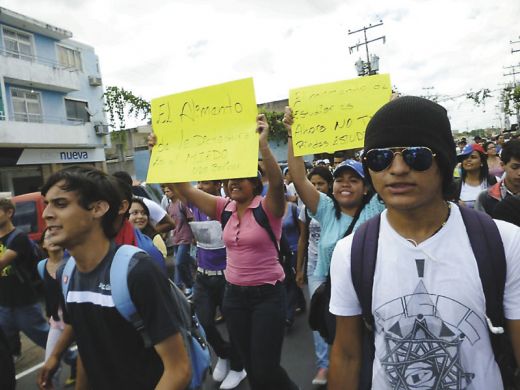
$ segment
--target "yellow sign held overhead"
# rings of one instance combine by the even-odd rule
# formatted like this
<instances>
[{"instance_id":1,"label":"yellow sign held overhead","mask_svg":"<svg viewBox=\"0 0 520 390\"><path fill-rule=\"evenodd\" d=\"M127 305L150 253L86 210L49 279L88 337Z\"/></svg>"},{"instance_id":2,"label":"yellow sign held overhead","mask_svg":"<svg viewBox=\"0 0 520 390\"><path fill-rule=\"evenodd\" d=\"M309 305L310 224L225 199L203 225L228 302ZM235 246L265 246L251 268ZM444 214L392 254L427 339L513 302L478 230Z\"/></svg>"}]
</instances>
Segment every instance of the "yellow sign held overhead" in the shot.
<instances>
[{"instance_id":1,"label":"yellow sign held overhead","mask_svg":"<svg viewBox=\"0 0 520 390\"><path fill-rule=\"evenodd\" d=\"M370 119L379 108L390 100L391 92L390 78L388 74L363 77L350 80L305 87L290 90L289 97L289 103L293 111L294 121L292 129L294 155L299 156L325 152L332 153L336 151L363 147L365 130Z\"/></svg>"},{"instance_id":2,"label":"yellow sign held overhead","mask_svg":"<svg viewBox=\"0 0 520 390\"><path fill-rule=\"evenodd\" d=\"M249 78L154 99L151 104L153 130L157 138L157 143L152 152L147 178L147 182L158 183L181 182L246 177L255 177L257 173L258 147L258 137L256 130L257 107L254 92L253 79Z\"/></svg>"}]
</instances>

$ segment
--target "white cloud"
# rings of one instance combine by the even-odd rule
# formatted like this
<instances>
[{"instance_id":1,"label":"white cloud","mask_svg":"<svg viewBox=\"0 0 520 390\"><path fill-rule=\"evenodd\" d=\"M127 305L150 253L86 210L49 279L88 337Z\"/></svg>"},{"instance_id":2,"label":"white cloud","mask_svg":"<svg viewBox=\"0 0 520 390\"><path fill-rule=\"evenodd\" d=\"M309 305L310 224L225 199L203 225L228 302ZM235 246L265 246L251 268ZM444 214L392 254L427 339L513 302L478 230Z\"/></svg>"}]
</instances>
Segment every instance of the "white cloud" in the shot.
<instances>
[{"instance_id":1,"label":"white cloud","mask_svg":"<svg viewBox=\"0 0 520 390\"><path fill-rule=\"evenodd\" d=\"M482 88L497 89L509 79L503 77L503 66L520 63L520 53L511 54L510 40L519 39L518 19L520 2L513 0L494 2L482 0L374 0L370 2L335 0L258 0L182 1L90 0L3 0L2 6L73 32L75 39L93 46L99 56L104 84L122 86L148 99L172 93L250 76L254 77L257 100L263 102L287 97L289 88L356 77L354 63L359 56L364 57L364 49L349 55L348 48L362 38L361 34L348 36L347 32L383 19L384 25L368 31L369 39L386 35L386 45L379 41L370 45L370 51L379 54L381 71L391 75L393 84L403 93L424 95L428 94L455 95ZM480 108L463 98L442 103L448 108L453 128L461 129L499 125L495 100Z\"/></svg>"}]
</instances>

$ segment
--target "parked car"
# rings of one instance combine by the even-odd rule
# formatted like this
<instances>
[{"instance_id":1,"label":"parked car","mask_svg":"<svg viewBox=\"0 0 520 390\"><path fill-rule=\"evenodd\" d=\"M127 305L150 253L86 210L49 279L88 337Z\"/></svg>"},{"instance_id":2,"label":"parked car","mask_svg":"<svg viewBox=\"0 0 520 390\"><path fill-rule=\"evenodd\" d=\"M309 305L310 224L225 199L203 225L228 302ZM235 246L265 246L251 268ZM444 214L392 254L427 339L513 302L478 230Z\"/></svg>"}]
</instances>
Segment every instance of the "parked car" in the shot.
<instances>
[{"instance_id":1,"label":"parked car","mask_svg":"<svg viewBox=\"0 0 520 390\"><path fill-rule=\"evenodd\" d=\"M31 193L15 196L11 199L15 205L15 213L12 221L15 226L28 234L30 239L36 242L39 242L42 233L46 226L45 222L43 219L42 214L45 207L44 198L39 191Z\"/></svg>"}]
</instances>

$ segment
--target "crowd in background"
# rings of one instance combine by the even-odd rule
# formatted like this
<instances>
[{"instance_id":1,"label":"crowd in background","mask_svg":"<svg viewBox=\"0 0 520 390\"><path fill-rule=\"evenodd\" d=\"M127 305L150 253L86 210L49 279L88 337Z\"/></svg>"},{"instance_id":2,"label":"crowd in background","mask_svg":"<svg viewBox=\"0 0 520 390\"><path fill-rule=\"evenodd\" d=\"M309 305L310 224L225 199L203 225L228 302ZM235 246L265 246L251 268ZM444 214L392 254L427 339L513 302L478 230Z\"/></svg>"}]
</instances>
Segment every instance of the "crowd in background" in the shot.
<instances>
[{"instance_id":1,"label":"crowd in background","mask_svg":"<svg viewBox=\"0 0 520 390\"><path fill-rule=\"evenodd\" d=\"M520 226L520 142L514 134L506 140L502 134L486 140L476 136L472 143L459 139L454 150L429 148L424 145L404 145L388 140L384 146L403 147L401 151L373 148L358 152L336 152L332 158L315 159L310 167L292 149L292 111L287 107L283 121L289 136L287 164L279 165L271 152L268 142L269 127L263 115L257 118L260 156L258 173L255 177L202 181L195 183L165 183L161 185L164 196L159 204L149 199L124 171L114 174L110 185L117 187L117 210L110 220L115 230L103 225L107 242L136 245L148 252L158 273L157 279L170 278L194 304L195 310L217 359L212 375L223 390L235 388L247 377L252 389L297 389L295 382L280 364L284 334L294 324L294 316L309 309L302 288L307 288L309 297L322 285L331 286L331 265L336 244L386 209L384 196L376 191L367 167L377 173L389 169L396 154L401 154L408 167L418 172L428 171L436 158L441 168L451 170L448 183L442 183L445 199L460 206L483 211L493 217ZM62 386L55 375L62 359L72 367L69 383L75 380L78 366L78 381L86 380L105 388L106 383L117 384L116 373L128 375L128 370L115 365L106 373L100 373L91 361L100 350L84 346L89 325L77 325L78 318L84 318L81 299L74 302L74 310L69 308L69 300L63 300L58 269L64 265L71 253L76 257L77 243L64 240L60 245L52 240L64 226L53 226L54 215L45 216L50 228L42 234L41 248L46 254L42 277L44 281L47 323L38 305L29 270L24 274L32 248L25 233L16 233L16 238L8 238L16 231L10 221L15 210L9 200L0 200L0 240L2 244L0 288L0 322L11 356L20 355L18 332L23 331L46 351L46 363L38 381L42 388ZM330 379L329 362L333 339L326 339L315 330L313 334L316 368L312 385L326 385ZM79 182L94 173L70 171L46 185L43 193L46 197L57 186L64 191L86 192L92 201L98 196ZM156 364L161 358L163 365L168 362L159 348L148 356L154 363L147 381L138 382L143 386L162 380ZM178 329L173 325L166 334L154 330L156 345ZM225 319L229 338L224 337L216 326L221 316ZM69 348L75 339L79 343L80 360ZM97 332L112 332L115 328L111 318L105 330L94 327ZM88 277L82 276L78 289L87 289ZM445 155L456 156L445 166L440 165ZM11 296L16 291L25 291L25 298ZM174 266L168 269L166 259L174 258ZM151 292L162 295L161 284ZM452 141L441 145L446 148L456 144ZM101 317L116 314L88 313ZM153 298L142 295L143 302ZM111 336L104 334L101 341ZM133 353L143 346L136 346Z\"/></svg>"}]
</instances>

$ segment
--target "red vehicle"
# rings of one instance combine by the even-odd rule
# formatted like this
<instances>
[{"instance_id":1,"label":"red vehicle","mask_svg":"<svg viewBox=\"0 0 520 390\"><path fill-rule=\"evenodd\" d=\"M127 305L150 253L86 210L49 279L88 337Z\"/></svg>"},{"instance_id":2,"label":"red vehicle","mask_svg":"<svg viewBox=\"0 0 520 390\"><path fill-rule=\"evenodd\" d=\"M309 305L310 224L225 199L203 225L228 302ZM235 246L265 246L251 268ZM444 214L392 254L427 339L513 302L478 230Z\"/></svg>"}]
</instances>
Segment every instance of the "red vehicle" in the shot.
<instances>
[{"instance_id":1,"label":"red vehicle","mask_svg":"<svg viewBox=\"0 0 520 390\"><path fill-rule=\"evenodd\" d=\"M11 199L15 205L15 213L12 221L14 226L28 234L29 238L37 242L39 242L42 233L46 226L45 222L42 217L42 214L45 207L44 198L40 192L36 192L15 196Z\"/></svg>"}]
</instances>

